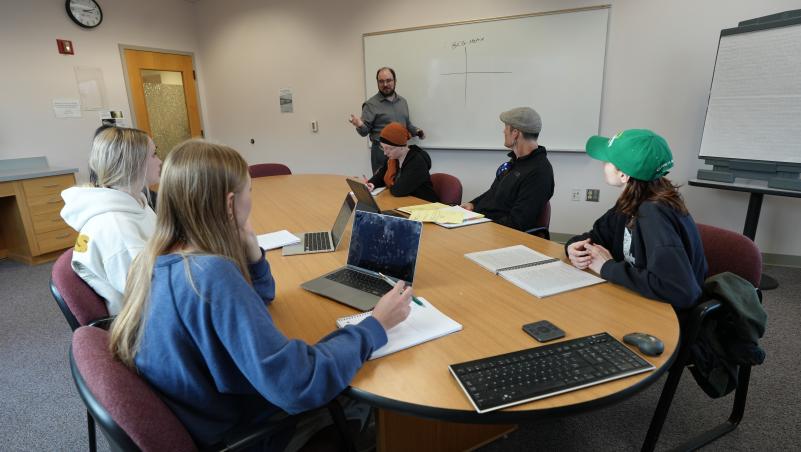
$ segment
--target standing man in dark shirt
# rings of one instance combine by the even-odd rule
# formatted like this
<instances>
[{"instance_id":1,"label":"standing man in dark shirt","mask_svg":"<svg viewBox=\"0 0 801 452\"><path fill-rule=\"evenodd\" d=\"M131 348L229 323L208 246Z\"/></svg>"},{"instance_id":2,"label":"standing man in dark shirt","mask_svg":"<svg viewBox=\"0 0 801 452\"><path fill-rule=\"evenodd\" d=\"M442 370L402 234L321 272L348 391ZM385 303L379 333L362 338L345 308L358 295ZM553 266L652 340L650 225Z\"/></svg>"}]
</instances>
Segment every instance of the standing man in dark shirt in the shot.
<instances>
[{"instance_id":1,"label":"standing man in dark shirt","mask_svg":"<svg viewBox=\"0 0 801 452\"><path fill-rule=\"evenodd\" d=\"M371 164L373 174L386 163L387 159L380 144L380 133L390 122L398 122L406 127L412 135L424 139L425 135L422 129L416 127L410 122L407 100L395 92L396 80L395 71L388 67L382 67L377 71L376 78L379 92L366 101L362 106L361 118L351 114L350 121L361 136L369 136L371 143Z\"/></svg>"},{"instance_id":2,"label":"standing man in dark shirt","mask_svg":"<svg viewBox=\"0 0 801 452\"><path fill-rule=\"evenodd\" d=\"M554 194L554 180L552 167L547 158L545 147L538 145L537 141L541 128L541 118L536 111L528 107L520 107L501 113L500 118L504 125L504 146L511 149L509 161L503 163L496 171L496 177L488 191L469 202L462 205L463 208L481 213L498 223L518 230L525 231L533 228L541 210Z\"/></svg>"}]
</instances>

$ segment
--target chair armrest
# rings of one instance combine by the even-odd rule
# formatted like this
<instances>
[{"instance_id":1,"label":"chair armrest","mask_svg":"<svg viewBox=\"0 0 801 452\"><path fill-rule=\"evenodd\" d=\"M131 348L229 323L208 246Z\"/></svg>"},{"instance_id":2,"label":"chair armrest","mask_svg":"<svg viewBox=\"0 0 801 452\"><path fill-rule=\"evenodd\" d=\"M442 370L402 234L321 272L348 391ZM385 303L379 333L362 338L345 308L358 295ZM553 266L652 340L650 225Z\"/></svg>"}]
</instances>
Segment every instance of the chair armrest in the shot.
<instances>
[{"instance_id":1,"label":"chair armrest","mask_svg":"<svg viewBox=\"0 0 801 452\"><path fill-rule=\"evenodd\" d=\"M548 229L548 227L542 226L538 227L535 227L524 231L525 233L543 238L547 240L551 239L550 238L550 235Z\"/></svg>"},{"instance_id":2,"label":"chair armrest","mask_svg":"<svg viewBox=\"0 0 801 452\"><path fill-rule=\"evenodd\" d=\"M272 422L268 421L236 430L228 435L223 441L212 445L202 450L206 451L235 451L245 449L254 445L258 442L265 438L273 435L292 427L297 421L297 416L289 416L278 422Z\"/></svg>"},{"instance_id":3,"label":"chair armrest","mask_svg":"<svg viewBox=\"0 0 801 452\"><path fill-rule=\"evenodd\" d=\"M51 276L50 283L49 283L51 294L56 302L58 306L65 318L72 331L76 330L77 328L81 326L70 309L67 305L57 288Z\"/></svg>"},{"instance_id":4,"label":"chair armrest","mask_svg":"<svg viewBox=\"0 0 801 452\"><path fill-rule=\"evenodd\" d=\"M110 328L112 322L117 316L110 316L108 317L100 318L92 321L87 325L107 330Z\"/></svg>"},{"instance_id":5,"label":"chair armrest","mask_svg":"<svg viewBox=\"0 0 801 452\"><path fill-rule=\"evenodd\" d=\"M690 315L687 320L685 340L689 343L694 343L697 338L703 324L710 316L719 311L722 307L722 302L716 299L711 299L699 304L692 310Z\"/></svg>"},{"instance_id":6,"label":"chair armrest","mask_svg":"<svg viewBox=\"0 0 801 452\"><path fill-rule=\"evenodd\" d=\"M320 410L327 409L332 419L334 426L338 432L343 443L342 448L347 452L355 451L354 440L348 428L344 412L336 397L326 405L311 411L287 417L277 422L273 421L267 421L235 430L222 441L211 446L203 451L231 451L240 450L251 447L264 438L277 434L288 429L292 429L306 414Z\"/></svg>"}]
</instances>

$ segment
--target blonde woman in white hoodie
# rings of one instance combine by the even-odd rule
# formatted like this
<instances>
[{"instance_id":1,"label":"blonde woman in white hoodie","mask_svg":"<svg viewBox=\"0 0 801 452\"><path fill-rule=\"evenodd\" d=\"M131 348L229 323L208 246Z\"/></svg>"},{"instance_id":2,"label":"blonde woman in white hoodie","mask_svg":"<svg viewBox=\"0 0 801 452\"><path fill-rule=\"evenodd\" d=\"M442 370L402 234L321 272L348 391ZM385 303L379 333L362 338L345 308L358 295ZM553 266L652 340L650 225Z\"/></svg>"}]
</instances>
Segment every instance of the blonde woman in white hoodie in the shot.
<instances>
[{"instance_id":1,"label":"blonde woman in white hoodie","mask_svg":"<svg viewBox=\"0 0 801 452\"><path fill-rule=\"evenodd\" d=\"M156 215L148 205L143 189L159 181L161 163L155 151L155 144L145 132L135 129L112 127L101 131L94 138L89 159L89 173L90 181L89 185L72 187L62 192L65 205L60 214L67 223L79 233L73 252L72 269L102 297L106 300L109 313L114 316L121 310L124 290L128 271L132 260L144 247L145 243L155 230Z\"/></svg>"}]
</instances>

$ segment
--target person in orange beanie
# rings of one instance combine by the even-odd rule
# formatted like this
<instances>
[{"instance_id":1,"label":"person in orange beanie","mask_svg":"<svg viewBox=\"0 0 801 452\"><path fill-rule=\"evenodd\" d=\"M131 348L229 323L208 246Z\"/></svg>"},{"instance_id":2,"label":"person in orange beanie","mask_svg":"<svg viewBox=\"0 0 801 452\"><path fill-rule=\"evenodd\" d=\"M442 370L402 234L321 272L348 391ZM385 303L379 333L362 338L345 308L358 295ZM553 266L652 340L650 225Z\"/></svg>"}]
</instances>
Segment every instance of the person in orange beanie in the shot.
<instances>
[{"instance_id":1,"label":"person in orange beanie","mask_svg":"<svg viewBox=\"0 0 801 452\"><path fill-rule=\"evenodd\" d=\"M426 151L415 145L408 145L408 141L411 137L409 131L401 124L393 121L381 130L379 141L387 160L366 183L371 191L376 187L386 186L394 196L414 196L434 203L440 200L434 190L430 175L431 159Z\"/></svg>"}]
</instances>

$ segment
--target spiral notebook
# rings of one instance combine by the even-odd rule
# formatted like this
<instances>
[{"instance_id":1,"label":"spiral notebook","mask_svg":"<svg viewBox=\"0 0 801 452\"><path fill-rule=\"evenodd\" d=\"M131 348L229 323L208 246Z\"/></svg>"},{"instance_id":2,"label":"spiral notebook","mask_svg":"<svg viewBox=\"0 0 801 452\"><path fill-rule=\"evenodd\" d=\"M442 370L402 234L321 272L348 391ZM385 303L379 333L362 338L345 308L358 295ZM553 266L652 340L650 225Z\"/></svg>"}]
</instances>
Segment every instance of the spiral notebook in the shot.
<instances>
[{"instance_id":1,"label":"spiral notebook","mask_svg":"<svg viewBox=\"0 0 801 452\"><path fill-rule=\"evenodd\" d=\"M374 350L369 359L375 359L462 330L462 325L447 316L433 306L424 297L417 297L425 305L422 307L412 303L410 313L407 319L396 326L387 331L388 342L381 348ZM340 318L336 320L337 326L343 328L348 325L354 325L359 323L364 319L372 314L372 310L359 314Z\"/></svg>"},{"instance_id":2,"label":"spiral notebook","mask_svg":"<svg viewBox=\"0 0 801 452\"><path fill-rule=\"evenodd\" d=\"M490 271L501 276L524 290L540 298L599 283L606 281L588 272L582 271L557 259L548 256L521 245L515 246L465 254L465 256Z\"/></svg>"}]
</instances>

